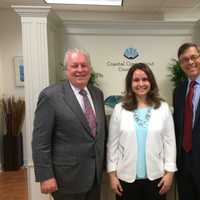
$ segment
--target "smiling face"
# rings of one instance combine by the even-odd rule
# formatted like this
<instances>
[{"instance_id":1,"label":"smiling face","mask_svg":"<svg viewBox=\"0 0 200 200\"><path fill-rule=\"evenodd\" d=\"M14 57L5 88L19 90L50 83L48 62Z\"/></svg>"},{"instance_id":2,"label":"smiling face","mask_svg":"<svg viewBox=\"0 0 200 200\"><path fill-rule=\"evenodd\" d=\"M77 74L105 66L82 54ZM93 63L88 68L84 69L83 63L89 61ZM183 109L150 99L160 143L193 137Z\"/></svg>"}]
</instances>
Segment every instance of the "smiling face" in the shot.
<instances>
[{"instance_id":1,"label":"smiling face","mask_svg":"<svg viewBox=\"0 0 200 200\"><path fill-rule=\"evenodd\" d=\"M200 74L200 58L198 50L194 47L189 47L191 48L186 49L180 56L179 58L182 70L183 70L188 77L189 78L193 80L195 80Z\"/></svg>"},{"instance_id":2,"label":"smiling face","mask_svg":"<svg viewBox=\"0 0 200 200\"><path fill-rule=\"evenodd\" d=\"M147 95L151 88L151 85L148 77L146 73L143 71L139 69L138 69L136 70L135 70L132 76L132 90L135 94L137 98L142 99L147 97Z\"/></svg>"},{"instance_id":3,"label":"smiling face","mask_svg":"<svg viewBox=\"0 0 200 200\"><path fill-rule=\"evenodd\" d=\"M66 75L68 80L76 87L80 89L82 89L87 85L91 75L91 68L86 56L83 53L79 52L72 52L65 56L68 56L67 59Z\"/></svg>"}]
</instances>

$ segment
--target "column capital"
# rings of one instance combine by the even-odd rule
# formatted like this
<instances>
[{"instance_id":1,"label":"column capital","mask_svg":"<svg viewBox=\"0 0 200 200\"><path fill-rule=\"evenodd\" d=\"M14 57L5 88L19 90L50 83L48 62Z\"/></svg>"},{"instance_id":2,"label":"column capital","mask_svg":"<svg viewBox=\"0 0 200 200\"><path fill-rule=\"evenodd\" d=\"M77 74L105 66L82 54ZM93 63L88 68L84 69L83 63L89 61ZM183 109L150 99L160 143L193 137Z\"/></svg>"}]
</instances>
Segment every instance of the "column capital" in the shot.
<instances>
[{"instance_id":1,"label":"column capital","mask_svg":"<svg viewBox=\"0 0 200 200\"><path fill-rule=\"evenodd\" d=\"M29 6L15 5L10 6L15 10L16 13L22 17L47 17L48 14L51 8L51 6Z\"/></svg>"}]
</instances>

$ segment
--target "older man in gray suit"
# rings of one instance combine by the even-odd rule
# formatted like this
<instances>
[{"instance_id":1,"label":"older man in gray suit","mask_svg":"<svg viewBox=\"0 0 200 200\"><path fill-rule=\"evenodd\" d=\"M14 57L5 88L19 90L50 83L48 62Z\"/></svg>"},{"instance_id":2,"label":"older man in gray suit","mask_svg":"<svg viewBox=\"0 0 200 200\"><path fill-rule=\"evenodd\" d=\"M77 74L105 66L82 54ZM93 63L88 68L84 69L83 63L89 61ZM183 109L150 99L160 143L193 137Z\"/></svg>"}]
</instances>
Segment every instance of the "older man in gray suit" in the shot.
<instances>
[{"instance_id":1,"label":"older man in gray suit","mask_svg":"<svg viewBox=\"0 0 200 200\"><path fill-rule=\"evenodd\" d=\"M41 193L51 193L55 200L100 200L100 186L103 168L105 143L106 127L103 96L102 92L97 88L88 84L91 74L91 67L89 55L84 50L74 49L66 52L65 57L65 61L67 81L62 84L50 86L43 90L40 94L35 115L33 135L32 145L34 166L35 171L36 181L41 183ZM84 95L80 92L84 90Z\"/></svg>"}]
</instances>

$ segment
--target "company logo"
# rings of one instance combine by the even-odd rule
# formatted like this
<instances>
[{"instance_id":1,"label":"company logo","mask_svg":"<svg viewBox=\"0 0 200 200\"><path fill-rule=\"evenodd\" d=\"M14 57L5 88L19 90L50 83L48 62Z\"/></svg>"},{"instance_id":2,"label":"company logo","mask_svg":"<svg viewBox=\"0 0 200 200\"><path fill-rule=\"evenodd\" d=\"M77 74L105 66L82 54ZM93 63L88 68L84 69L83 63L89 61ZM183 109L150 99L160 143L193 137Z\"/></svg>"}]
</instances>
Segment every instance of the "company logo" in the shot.
<instances>
[{"instance_id":1,"label":"company logo","mask_svg":"<svg viewBox=\"0 0 200 200\"><path fill-rule=\"evenodd\" d=\"M132 48L126 48L124 52L124 57L126 57L128 59L134 59L139 56L139 54L137 50L138 49Z\"/></svg>"}]
</instances>

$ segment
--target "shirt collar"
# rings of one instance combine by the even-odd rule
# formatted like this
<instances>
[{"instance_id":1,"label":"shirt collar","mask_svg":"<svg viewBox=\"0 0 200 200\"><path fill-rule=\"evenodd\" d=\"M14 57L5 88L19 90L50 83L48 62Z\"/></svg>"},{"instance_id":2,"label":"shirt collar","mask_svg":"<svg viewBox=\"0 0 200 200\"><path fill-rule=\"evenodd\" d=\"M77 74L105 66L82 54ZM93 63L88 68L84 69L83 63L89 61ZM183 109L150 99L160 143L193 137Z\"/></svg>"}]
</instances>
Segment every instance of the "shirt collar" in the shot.
<instances>
[{"instance_id":1,"label":"shirt collar","mask_svg":"<svg viewBox=\"0 0 200 200\"><path fill-rule=\"evenodd\" d=\"M81 89L75 86L69 81L70 85L72 89L75 93L79 93ZM87 88L87 87L82 88L87 91L88 92L89 92Z\"/></svg>"},{"instance_id":2,"label":"shirt collar","mask_svg":"<svg viewBox=\"0 0 200 200\"><path fill-rule=\"evenodd\" d=\"M195 84L196 84L200 85L200 74L195 80ZM190 82L193 80L189 79L188 79L188 85L190 85Z\"/></svg>"}]
</instances>

